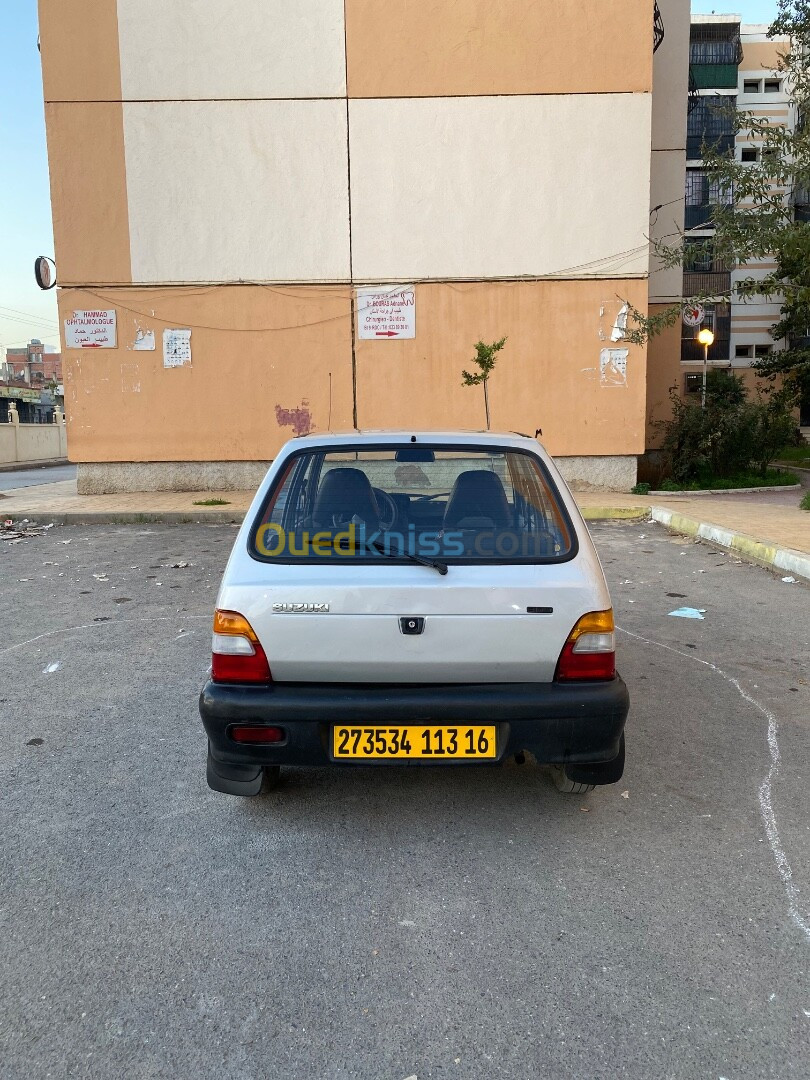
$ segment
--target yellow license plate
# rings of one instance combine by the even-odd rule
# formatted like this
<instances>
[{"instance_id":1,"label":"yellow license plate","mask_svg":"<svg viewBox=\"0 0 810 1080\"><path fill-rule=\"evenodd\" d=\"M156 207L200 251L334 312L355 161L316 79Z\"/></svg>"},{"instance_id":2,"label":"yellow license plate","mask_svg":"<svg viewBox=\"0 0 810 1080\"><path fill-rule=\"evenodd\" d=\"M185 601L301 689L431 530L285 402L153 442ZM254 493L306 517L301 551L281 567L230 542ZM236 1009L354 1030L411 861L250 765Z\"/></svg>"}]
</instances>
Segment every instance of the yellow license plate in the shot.
<instances>
[{"instance_id":1,"label":"yellow license plate","mask_svg":"<svg viewBox=\"0 0 810 1080\"><path fill-rule=\"evenodd\" d=\"M335 759L372 760L405 758L441 761L451 759L494 759L496 755L496 727L488 725L431 726L333 726L332 751Z\"/></svg>"}]
</instances>

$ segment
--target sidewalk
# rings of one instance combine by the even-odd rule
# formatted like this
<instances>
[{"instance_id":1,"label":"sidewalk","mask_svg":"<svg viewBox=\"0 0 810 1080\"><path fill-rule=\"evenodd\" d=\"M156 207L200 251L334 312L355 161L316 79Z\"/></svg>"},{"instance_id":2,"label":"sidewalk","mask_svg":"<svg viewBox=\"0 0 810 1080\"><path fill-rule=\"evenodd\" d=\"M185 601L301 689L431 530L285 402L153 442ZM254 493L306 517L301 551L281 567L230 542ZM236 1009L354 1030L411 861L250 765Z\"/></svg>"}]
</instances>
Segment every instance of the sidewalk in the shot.
<instances>
[{"instance_id":1,"label":"sidewalk","mask_svg":"<svg viewBox=\"0 0 810 1080\"><path fill-rule=\"evenodd\" d=\"M650 517L674 532L707 539L748 559L810 581L810 513L798 509L802 491L794 489L745 494L643 496L604 492L574 493L586 520L626 519L641 520ZM207 492L156 492L87 496L78 496L75 480L13 490L0 498L0 520L25 518L56 524L182 522L240 523L252 499L253 491ZM203 507L195 502L222 498L228 505Z\"/></svg>"}]
</instances>

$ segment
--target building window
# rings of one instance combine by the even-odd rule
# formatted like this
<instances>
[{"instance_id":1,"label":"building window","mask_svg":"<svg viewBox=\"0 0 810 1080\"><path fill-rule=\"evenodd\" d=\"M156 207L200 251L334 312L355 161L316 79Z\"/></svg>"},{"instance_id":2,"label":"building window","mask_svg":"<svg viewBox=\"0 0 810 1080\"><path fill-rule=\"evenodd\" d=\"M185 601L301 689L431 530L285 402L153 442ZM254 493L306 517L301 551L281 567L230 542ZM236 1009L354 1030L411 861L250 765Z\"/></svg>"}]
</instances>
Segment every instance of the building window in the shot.
<instances>
[{"instance_id":1,"label":"building window","mask_svg":"<svg viewBox=\"0 0 810 1080\"><path fill-rule=\"evenodd\" d=\"M761 81L759 80L745 79L743 85L743 93L753 95L761 93Z\"/></svg>"},{"instance_id":2,"label":"building window","mask_svg":"<svg viewBox=\"0 0 810 1080\"><path fill-rule=\"evenodd\" d=\"M753 346L749 345L736 345L735 350L735 354L736 358L751 358L753 354Z\"/></svg>"},{"instance_id":3,"label":"building window","mask_svg":"<svg viewBox=\"0 0 810 1080\"><path fill-rule=\"evenodd\" d=\"M781 80L777 79L765 79L764 84L764 93L780 93L782 86Z\"/></svg>"},{"instance_id":4,"label":"building window","mask_svg":"<svg viewBox=\"0 0 810 1080\"><path fill-rule=\"evenodd\" d=\"M770 345L755 345L755 358L763 358L769 356L772 352L773 347Z\"/></svg>"},{"instance_id":5,"label":"building window","mask_svg":"<svg viewBox=\"0 0 810 1080\"><path fill-rule=\"evenodd\" d=\"M686 394L696 394L701 392L702 388L702 373L686 373L684 377L684 389Z\"/></svg>"},{"instance_id":6,"label":"building window","mask_svg":"<svg viewBox=\"0 0 810 1080\"><path fill-rule=\"evenodd\" d=\"M757 147L743 147L741 150L741 162L756 162L759 157L759 152Z\"/></svg>"}]
</instances>

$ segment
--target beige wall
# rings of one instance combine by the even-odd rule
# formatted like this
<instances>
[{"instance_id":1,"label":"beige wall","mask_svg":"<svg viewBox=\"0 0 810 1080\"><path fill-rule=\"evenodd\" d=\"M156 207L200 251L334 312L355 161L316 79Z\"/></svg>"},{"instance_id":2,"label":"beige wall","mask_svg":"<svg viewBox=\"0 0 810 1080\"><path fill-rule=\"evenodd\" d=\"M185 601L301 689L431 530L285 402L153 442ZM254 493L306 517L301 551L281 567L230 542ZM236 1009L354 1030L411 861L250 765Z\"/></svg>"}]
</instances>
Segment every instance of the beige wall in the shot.
<instances>
[{"instance_id":1,"label":"beige wall","mask_svg":"<svg viewBox=\"0 0 810 1080\"><path fill-rule=\"evenodd\" d=\"M595 4L579 0L531 3L522 0L409 0L391 5L390 0L346 0L349 91L351 97L388 97L513 94L643 92L651 89L652 45L652 0L644 17L640 17L640 0L601 0Z\"/></svg>"},{"instance_id":2,"label":"beige wall","mask_svg":"<svg viewBox=\"0 0 810 1080\"><path fill-rule=\"evenodd\" d=\"M656 423L671 418L669 388L675 386L679 393L683 393L683 378L680 358L681 352L681 323L679 321L649 341L647 356L646 421L646 447L651 450L660 446L662 435ZM667 305L650 305L650 314L659 314L667 309Z\"/></svg>"},{"instance_id":3,"label":"beige wall","mask_svg":"<svg viewBox=\"0 0 810 1080\"><path fill-rule=\"evenodd\" d=\"M17 462L52 461L67 457L67 440L65 424L61 422L48 424L0 424L0 464L11 464Z\"/></svg>"},{"instance_id":4,"label":"beige wall","mask_svg":"<svg viewBox=\"0 0 810 1080\"><path fill-rule=\"evenodd\" d=\"M73 461L147 461L268 460L295 431L352 428L352 349L349 292L344 288L273 288L230 286L188 291L134 289L97 291L65 290L60 296L60 314L97 305L115 306L118 313L118 349L65 352L65 404ZM599 373L600 327L608 329L622 295L644 310L646 282L613 280L594 282L464 283L420 285L416 294L418 337L410 341L358 341L356 353L358 422L361 427L484 427L482 391L461 386L461 368L468 367L475 339L510 339L491 385L493 427L533 432L539 426L551 451L563 455L635 454L643 451L645 386L644 350L631 348L626 386L602 386ZM161 344L164 327L191 326L192 364L179 368L163 368ZM132 350L137 328L155 330L157 348L153 353ZM610 310L601 324L599 313L604 304Z\"/></svg>"},{"instance_id":5,"label":"beige wall","mask_svg":"<svg viewBox=\"0 0 810 1080\"><path fill-rule=\"evenodd\" d=\"M123 100L293 98L345 96L346 79L344 41L343 0L230 0L227 4L199 0L117 0Z\"/></svg>"},{"instance_id":6,"label":"beige wall","mask_svg":"<svg viewBox=\"0 0 810 1080\"><path fill-rule=\"evenodd\" d=\"M180 291L169 288L92 291L62 290L59 297L60 317L77 308L115 307L118 314L118 348L87 351L63 350L65 405L72 461L144 461L267 460L309 418L320 431L328 426L331 371L332 402L331 421L333 428L352 427L350 301L348 289L332 288L315 291L291 287L234 286ZM179 326L191 329L192 364L183 367L163 368L162 330ZM156 351L133 351L137 328L155 331Z\"/></svg>"},{"instance_id":7,"label":"beige wall","mask_svg":"<svg viewBox=\"0 0 810 1080\"><path fill-rule=\"evenodd\" d=\"M647 274L646 238L649 215L650 94L588 95L380 100L350 101L353 271L356 279L538 276L558 273L568 277ZM397 133L380 153L380 132Z\"/></svg>"},{"instance_id":8,"label":"beige wall","mask_svg":"<svg viewBox=\"0 0 810 1080\"><path fill-rule=\"evenodd\" d=\"M475 340L493 341L507 335L508 341L489 383L493 429L522 431L530 435L542 427L544 444L556 455L624 455L644 452L644 414L646 385L644 349L630 347L626 386L602 386L599 370L600 350L610 343L600 339L600 309L603 304L615 315L617 294L630 299L640 310L646 310L646 281L593 281L424 284L416 289L418 337L412 341L357 342L358 418L362 427L420 426L430 428L483 428L485 419L482 390L461 385L461 369L469 368Z\"/></svg>"},{"instance_id":9,"label":"beige wall","mask_svg":"<svg viewBox=\"0 0 810 1080\"><path fill-rule=\"evenodd\" d=\"M123 283L131 281L130 240L122 110L121 104L114 102L88 102L82 103L46 102L45 109L56 264L60 286L78 283ZM86 146L92 146L93 154L83 152Z\"/></svg>"},{"instance_id":10,"label":"beige wall","mask_svg":"<svg viewBox=\"0 0 810 1080\"><path fill-rule=\"evenodd\" d=\"M126 103L123 109L133 281L147 283L182 281L289 281L350 280L347 146L345 101L283 101L242 101Z\"/></svg>"},{"instance_id":11,"label":"beige wall","mask_svg":"<svg viewBox=\"0 0 810 1080\"><path fill-rule=\"evenodd\" d=\"M649 232L651 240L673 243L683 228L688 88L688 68L690 25L690 0L658 0L666 32L664 39L654 56L653 67L651 183L650 208L662 207L651 214ZM650 304L678 302L682 293L682 271L680 267L665 269L656 257L650 259Z\"/></svg>"}]
</instances>

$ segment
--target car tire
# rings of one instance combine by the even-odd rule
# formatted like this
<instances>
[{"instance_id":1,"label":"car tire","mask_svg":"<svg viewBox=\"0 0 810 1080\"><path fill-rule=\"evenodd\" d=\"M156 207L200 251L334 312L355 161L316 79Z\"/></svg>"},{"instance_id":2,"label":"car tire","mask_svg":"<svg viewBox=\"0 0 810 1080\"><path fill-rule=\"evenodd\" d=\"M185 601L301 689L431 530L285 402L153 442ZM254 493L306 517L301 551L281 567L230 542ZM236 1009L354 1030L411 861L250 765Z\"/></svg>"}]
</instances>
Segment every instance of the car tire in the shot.
<instances>
[{"instance_id":1,"label":"car tire","mask_svg":"<svg viewBox=\"0 0 810 1080\"><path fill-rule=\"evenodd\" d=\"M263 780L260 794L264 795L274 790L279 786L281 779L281 766L265 766L264 771Z\"/></svg>"},{"instance_id":2,"label":"car tire","mask_svg":"<svg viewBox=\"0 0 810 1080\"><path fill-rule=\"evenodd\" d=\"M270 792L280 783L280 766L267 766L231 765L216 761L208 749L206 777L209 788L217 792L244 797L253 797Z\"/></svg>"},{"instance_id":3,"label":"car tire","mask_svg":"<svg viewBox=\"0 0 810 1080\"><path fill-rule=\"evenodd\" d=\"M625 737L623 732L620 741L618 755L611 761L589 765L550 765L551 772L555 785L561 792L575 794L585 794L597 787L616 783L622 778L625 764Z\"/></svg>"},{"instance_id":4,"label":"car tire","mask_svg":"<svg viewBox=\"0 0 810 1080\"><path fill-rule=\"evenodd\" d=\"M550 767L553 781L557 789L561 792L569 794L585 794L594 790L595 785L591 784L580 783L569 779L566 774L564 766L553 765Z\"/></svg>"}]
</instances>

